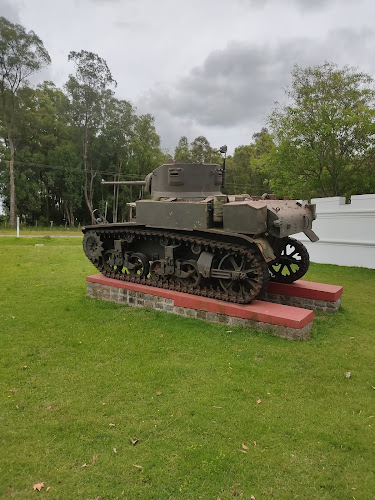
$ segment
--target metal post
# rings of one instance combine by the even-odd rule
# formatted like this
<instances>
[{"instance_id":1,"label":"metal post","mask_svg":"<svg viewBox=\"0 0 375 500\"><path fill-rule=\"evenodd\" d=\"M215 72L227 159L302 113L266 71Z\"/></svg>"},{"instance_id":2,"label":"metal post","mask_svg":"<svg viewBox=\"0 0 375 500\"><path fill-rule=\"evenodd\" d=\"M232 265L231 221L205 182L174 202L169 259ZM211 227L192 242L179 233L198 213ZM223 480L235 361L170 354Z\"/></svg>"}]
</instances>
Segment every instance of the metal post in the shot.
<instances>
[{"instance_id":1,"label":"metal post","mask_svg":"<svg viewBox=\"0 0 375 500\"><path fill-rule=\"evenodd\" d=\"M16 220L17 222L17 238L21 237L20 236L20 218L18 215Z\"/></svg>"}]
</instances>

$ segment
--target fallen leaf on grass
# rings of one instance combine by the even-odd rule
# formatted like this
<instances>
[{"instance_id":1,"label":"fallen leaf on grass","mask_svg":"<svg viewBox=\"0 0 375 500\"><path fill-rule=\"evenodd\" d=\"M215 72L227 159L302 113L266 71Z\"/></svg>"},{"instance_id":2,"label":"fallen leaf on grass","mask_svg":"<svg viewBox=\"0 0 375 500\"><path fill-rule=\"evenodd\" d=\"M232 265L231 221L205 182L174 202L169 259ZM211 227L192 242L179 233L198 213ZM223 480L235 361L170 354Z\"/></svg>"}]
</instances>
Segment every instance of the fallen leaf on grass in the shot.
<instances>
[{"instance_id":1,"label":"fallen leaf on grass","mask_svg":"<svg viewBox=\"0 0 375 500\"><path fill-rule=\"evenodd\" d=\"M12 315L11 318L14 319L15 319L15 316Z\"/></svg>"},{"instance_id":2,"label":"fallen leaf on grass","mask_svg":"<svg viewBox=\"0 0 375 500\"><path fill-rule=\"evenodd\" d=\"M82 468L86 468L87 466L87 464L85 463L80 467Z\"/></svg>"},{"instance_id":3,"label":"fallen leaf on grass","mask_svg":"<svg viewBox=\"0 0 375 500\"><path fill-rule=\"evenodd\" d=\"M246 454L247 454L247 451L243 450L244 449L239 449L238 451L243 453Z\"/></svg>"},{"instance_id":4,"label":"fallen leaf on grass","mask_svg":"<svg viewBox=\"0 0 375 500\"><path fill-rule=\"evenodd\" d=\"M245 450L249 450L249 449L243 442L242 444L242 448Z\"/></svg>"},{"instance_id":5,"label":"fallen leaf on grass","mask_svg":"<svg viewBox=\"0 0 375 500\"><path fill-rule=\"evenodd\" d=\"M159 391L155 394L158 396L159 396L163 393Z\"/></svg>"},{"instance_id":6,"label":"fallen leaf on grass","mask_svg":"<svg viewBox=\"0 0 375 500\"><path fill-rule=\"evenodd\" d=\"M21 368L24 370L28 369L30 368L26 365L23 365Z\"/></svg>"},{"instance_id":7,"label":"fallen leaf on grass","mask_svg":"<svg viewBox=\"0 0 375 500\"><path fill-rule=\"evenodd\" d=\"M133 466L139 469L143 470L143 467L139 465L135 464L133 464Z\"/></svg>"},{"instance_id":8,"label":"fallen leaf on grass","mask_svg":"<svg viewBox=\"0 0 375 500\"><path fill-rule=\"evenodd\" d=\"M50 405L47 407L46 408L47 410L51 410L54 408Z\"/></svg>"},{"instance_id":9,"label":"fallen leaf on grass","mask_svg":"<svg viewBox=\"0 0 375 500\"><path fill-rule=\"evenodd\" d=\"M50 490L50 486L48 486L46 490L46 492L49 492Z\"/></svg>"},{"instance_id":10,"label":"fallen leaf on grass","mask_svg":"<svg viewBox=\"0 0 375 500\"><path fill-rule=\"evenodd\" d=\"M252 500L256 500L254 496L252 494L250 498Z\"/></svg>"},{"instance_id":11,"label":"fallen leaf on grass","mask_svg":"<svg viewBox=\"0 0 375 500\"><path fill-rule=\"evenodd\" d=\"M98 456L99 455L94 455L92 459L92 464L95 464L96 460L97 462Z\"/></svg>"},{"instance_id":12,"label":"fallen leaf on grass","mask_svg":"<svg viewBox=\"0 0 375 500\"><path fill-rule=\"evenodd\" d=\"M162 334L160 334L160 338L164 337L164 335Z\"/></svg>"},{"instance_id":13,"label":"fallen leaf on grass","mask_svg":"<svg viewBox=\"0 0 375 500\"><path fill-rule=\"evenodd\" d=\"M131 442L134 447L138 441L138 438L131 438Z\"/></svg>"},{"instance_id":14,"label":"fallen leaf on grass","mask_svg":"<svg viewBox=\"0 0 375 500\"><path fill-rule=\"evenodd\" d=\"M254 446L257 446L257 442L255 441L253 441Z\"/></svg>"},{"instance_id":15,"label":"fallen leaf on grass","mask_svg":"<svg viewBox=\"0 0 375 500\"><path fill-rule=\"evenodd\" d=\"M115 424L111 423L110 422L109 427L115 427Z\"/></svg>"},{"instance_id":16,"label":"fallen leaf on grass","mask_svg":"<svg viewBox=\"0 0 375 500\"><path fill-rule=\"evenodd\" d=\"M351 377L351 372L349 371L345 373L345 375L346 379L350 379Z\"/></svg>"},{"instance_id":17,"label":"fallen leaf on grass","mask_svg":"<svg viewBox=\"0 0 375 500\"><path fill-rule=\"evenodd\" d=\"M18 389L14 388L10 389L10 392L13 393L17 393L18 391Z\"/></svg>"},{"instance_id":18,"label":"fallen leaf on grass","mask_svg":"<svg viewBox=\"0 0 375 500\"><path fill-rule=\"evenodd\" d=\"M260 399L259 399L257 400L257 404L259 404L263 401Z\"/></svg>"},{"instance_id":19,"label":"fallen leaf on grass","mask_svg":"<svg viewBox=\"0 0 375 500\"><path fill-rule=\"evenodd\" d=\"M232 333L232 330L228 330L228 331L225 332L227 333Z\"/></svg>"},{"instance_id":20,"label":"fallen leaf on grass","mask_svg":"<svg viewBox=\"0 0 375 500\"><path fill-rule=\"evenodd\" d=\"M233 490L231 494L233 495L231 496L238 496L238 494L237 490Z\"/></svg>"},{"instance_id":21,"label":"fallen leaf on grass","mask_svg":"<svg viewBox=\"0 0 375 500\"><path fill-rule=\"evenodd\" d=\"M42 491L41 490L44 486L44 482L40 482L42 483L36 483L33 485L33 489L38 491Z\"/></svg>"},{"instance_id":22,"label":"fallen leaf on grass","mask_svg":"<svg viewBox=\"0 0 375 500\"><path fill-rule=\"evenodd\" d=\"M114 446L113 450L115 454L117 454L117 450Z\"/></svg>"}]
</instances>

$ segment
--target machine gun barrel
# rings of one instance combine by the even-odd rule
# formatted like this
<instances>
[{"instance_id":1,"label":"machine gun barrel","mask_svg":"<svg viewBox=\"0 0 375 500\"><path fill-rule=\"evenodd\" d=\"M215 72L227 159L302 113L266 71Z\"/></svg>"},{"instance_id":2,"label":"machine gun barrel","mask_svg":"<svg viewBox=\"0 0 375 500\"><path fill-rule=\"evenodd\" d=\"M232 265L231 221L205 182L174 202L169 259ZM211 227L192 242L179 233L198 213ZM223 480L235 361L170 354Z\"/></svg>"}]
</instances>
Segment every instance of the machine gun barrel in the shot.
<instances>
[{"instance_id":1,"label":"machine gun barrel","mask_svg":"<svg viewBox=\"0 0 375 500\"><path fill-rule=\"evenodd\" d=\"M146 181L106 181L102 180L101 183L101 184L114 185L131 185L144 186L146 185Z\"/></svg>"}]
</instances>

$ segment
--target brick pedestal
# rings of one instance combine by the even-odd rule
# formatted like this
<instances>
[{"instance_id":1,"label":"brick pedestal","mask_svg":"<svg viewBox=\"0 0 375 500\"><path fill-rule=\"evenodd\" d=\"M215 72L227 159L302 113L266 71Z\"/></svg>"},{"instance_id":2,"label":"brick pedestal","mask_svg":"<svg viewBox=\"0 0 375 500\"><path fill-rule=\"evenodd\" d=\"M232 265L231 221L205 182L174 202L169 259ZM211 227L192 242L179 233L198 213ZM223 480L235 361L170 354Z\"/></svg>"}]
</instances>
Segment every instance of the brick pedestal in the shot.
<instances>
[{"instance_id":1,"label":"brick pedestal","mask_svg":"<svg viewBox=\"0 0 375 500\"><path fill-rule=\"evenodd\" d=\"M87 295L91 297L137 307L146 307L171 313L207 321L225 324L229 326L240 326L273 332L276 335L290 339L306 339L311 332L314 314L311 310L293 306L262 300L256 300L249 304L241 305L164 289L111 279L98 274L87 277Z\"/></svg>"}]
</instances>

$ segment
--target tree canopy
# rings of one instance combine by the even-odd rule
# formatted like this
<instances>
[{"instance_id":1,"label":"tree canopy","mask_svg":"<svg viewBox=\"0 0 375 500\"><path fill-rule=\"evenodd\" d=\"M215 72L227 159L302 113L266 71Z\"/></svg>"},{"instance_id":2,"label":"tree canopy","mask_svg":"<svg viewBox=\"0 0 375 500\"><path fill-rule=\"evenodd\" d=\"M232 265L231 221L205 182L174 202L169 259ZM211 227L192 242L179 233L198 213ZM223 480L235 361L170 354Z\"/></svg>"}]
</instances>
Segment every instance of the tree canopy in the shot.
<instances>
[{"instance_id":1,"label":"tree canopy","mask_svg":"<svg viewBox=\"0 0 375 500\"><path fill-rule=\"evenodd\" d=\"M189 144L188 140L186 136L182 136L176 146L174 156L175 160L183 161L187 163L220 163L221 161L220 155L218 150L212 147L206 137L202 136L197 137Z\"/></svg>"},{"instance_id":2,"label":"tree canopy","mask_svg":"<svg viewBox=\"0 0 375 500\"><path fill-rule=\"evenodd\" d=\"M269 160L271 184L277 192L299 197L348 195L374 191L375 155L375 97L374 82L371 76L359 72L354 68L346 67L340 68L330 62L320 66L305 68L295 67L292 73L292 85L286 91L288 103L275 109L269 121L276 140L277 148Z\"/></svg>"}]
</instances>

